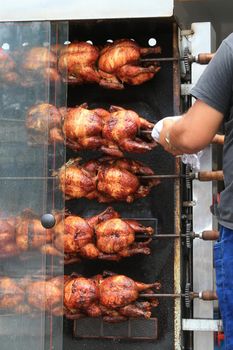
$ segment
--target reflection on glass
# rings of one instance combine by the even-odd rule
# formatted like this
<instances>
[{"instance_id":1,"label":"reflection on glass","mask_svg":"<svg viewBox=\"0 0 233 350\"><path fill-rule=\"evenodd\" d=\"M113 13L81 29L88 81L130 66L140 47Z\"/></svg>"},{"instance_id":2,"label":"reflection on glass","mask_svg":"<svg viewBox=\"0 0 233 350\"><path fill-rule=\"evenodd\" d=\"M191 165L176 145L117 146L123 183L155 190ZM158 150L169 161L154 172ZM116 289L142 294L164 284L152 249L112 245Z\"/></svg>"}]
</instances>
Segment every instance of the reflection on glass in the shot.
<instances>
[{"instance_id":1,"label":"reflection on glass","mask_svg":"<svg viewBox=\"0 0 233 350\"><path fill-rule=\"evenodd\" d=\"M49 212L59 213L59 219L61 228L63 223L64 199L57 187L57 179L52 175L65 162L65 152L63 143L58 146L55 142L48 143L48 126L52 123L56 124L55 117L48 108L44 113L41 131L41 142L33 145L29 142L26 124L26 116L31 107L39 104L52 105L56 107L66 106L66 87L61 84L61 80L57 71L57 53L60 45L67 40L67 23L33 22L23 23L0 23L0 30L0 184L0 332L2 341L0 350L11 349L25 350L31 348L38 349L46 349L51 348L62 349L62 317L53 318L53 316L62 316L63 304L63 250L61 250L59 260L47 255L45 248L47 244L53 244L53 236L52 231L43 227L40 220L43 214ZM54 288L58 291L57 295L52 295ZM51 282L46 281L51 278Z\"/></svg>"}]
</instances>

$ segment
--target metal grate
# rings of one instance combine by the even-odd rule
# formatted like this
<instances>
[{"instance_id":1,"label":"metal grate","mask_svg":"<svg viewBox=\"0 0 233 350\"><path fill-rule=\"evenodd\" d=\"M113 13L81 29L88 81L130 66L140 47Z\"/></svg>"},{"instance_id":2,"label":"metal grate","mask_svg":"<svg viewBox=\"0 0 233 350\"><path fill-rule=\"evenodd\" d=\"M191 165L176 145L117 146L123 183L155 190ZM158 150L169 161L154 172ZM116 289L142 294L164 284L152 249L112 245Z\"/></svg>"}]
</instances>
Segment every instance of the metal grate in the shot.
<instances>
[{"instance_id":1,"label":"metal grate","mask_svg":"<svg viewBox=\"0 0 233 350\"><path fill-rule=\"evenodd\" d=\"M96 339L115 339L144 340L158 340L158 318L151 318L147 320L143 319L130 319L122 323L106 323L100 318L95 319L91 318L82 319L76 320L74 322L73 334L75 338Z\"/></svg>"}]
</instances>

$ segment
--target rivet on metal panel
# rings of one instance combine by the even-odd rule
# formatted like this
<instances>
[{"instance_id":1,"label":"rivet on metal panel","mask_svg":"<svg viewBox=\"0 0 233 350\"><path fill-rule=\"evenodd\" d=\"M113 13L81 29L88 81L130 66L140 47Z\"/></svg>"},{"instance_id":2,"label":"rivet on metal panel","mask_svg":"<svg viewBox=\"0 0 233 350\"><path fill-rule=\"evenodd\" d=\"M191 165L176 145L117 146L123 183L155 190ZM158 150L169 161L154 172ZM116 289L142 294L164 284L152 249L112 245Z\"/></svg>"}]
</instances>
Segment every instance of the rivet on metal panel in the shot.
<instances>
[{"instance_id":1,"label":"rivet on metal panel","mask_svg":"<svg viewBox=\"0 0 233 350\"><path fill-rule=\"evenodd\" d=\"M194 30L192 29L188 29L186 30L181 30L180 33L181 36L186 36L193 35L194 34Z\"/></svg>"},{"instance_id":2,"label":"rivet on metal panel","mask_svg":"<svg viewBox=\"0 0 233 350\"><path fill-rule=\"evenodd\" d=\"M190 92L193 86L192 84L181 84L181 95L184 96L190 95Z\"/></svg>"},{"instance_id":3,"label":"rivet on metal panel","mask_svg":"<svg viewBox=\"0 0 233 350\"><path fill-rule=\"evenodd\" d=\"M196 206L197 202L196 204L196 201L185 201L182 203L183 207L192 207Z\"/></svg>"}]
</instances>

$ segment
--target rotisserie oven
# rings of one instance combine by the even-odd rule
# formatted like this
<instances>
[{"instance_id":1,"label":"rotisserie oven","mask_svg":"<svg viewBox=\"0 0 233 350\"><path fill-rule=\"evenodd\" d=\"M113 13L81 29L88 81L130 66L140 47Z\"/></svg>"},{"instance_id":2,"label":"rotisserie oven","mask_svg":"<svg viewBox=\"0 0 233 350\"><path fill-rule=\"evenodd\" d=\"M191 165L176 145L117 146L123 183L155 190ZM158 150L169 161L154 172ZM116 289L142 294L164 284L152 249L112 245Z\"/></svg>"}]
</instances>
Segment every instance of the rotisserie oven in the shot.
<instances>
[{"instance_id":1,"label":"rotisserie oven","mask_svg":"<svg viewBox=\"0 0 233 350\"><path fill-rule=\"evenodd\" d=\"M147 6L136 0L132 14L124 3L120 11L112 4L103 2L95 13L93 1L92 6L88 15L83 7L74 13L71 8L63 11L59 2L57 15L51 15L54 9L48 5L48 16L44 18L39 7L31 18L27 18L19 11L16 18L8 18L4 10L1 17L0 30L1 48L0 57L1 105L0 120L1 127L0 174L1 199L0 204L0 253L1 265L0 288L0 318L1 350L10 349L86 349L112 348L116 350L133 349L180 349L186 346L192 350L193 336L192 331L182 332L182 319L192 319L193 298L216 299L215 293L193 293L192 239L201 236L193 230L193 182L223 179L221 174L197 172L165 152L151 137L152 126L163 117L178 114L189 105L190 97L180 97L181 86L189 81L191 54L180 45L182 34L173 15L173 1L156 2ZM216 239L217 231L202 234L203 239Z\"/></svg>"}]
</instances>

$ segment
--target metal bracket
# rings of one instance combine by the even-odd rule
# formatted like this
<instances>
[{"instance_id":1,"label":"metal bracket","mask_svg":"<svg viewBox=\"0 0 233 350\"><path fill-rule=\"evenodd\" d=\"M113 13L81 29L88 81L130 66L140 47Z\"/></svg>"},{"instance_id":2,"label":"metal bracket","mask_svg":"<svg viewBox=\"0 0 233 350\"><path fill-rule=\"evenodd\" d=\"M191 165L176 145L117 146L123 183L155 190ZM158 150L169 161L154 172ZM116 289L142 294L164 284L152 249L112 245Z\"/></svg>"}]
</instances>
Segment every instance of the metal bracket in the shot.
<instances>
[{"instance_id":1,"label":"metal bracket","mask_svg":"<svg viewBox=\"0 0 233 350\"><path fill-rule=\"evenodd\" d=\"M222 320L202 319L182 319L182 330L185 331L196 331L215 332L219 332L223 331L223 327Z\"/></svg>"},{"instance_id":2,"label":"metal bracket","mask_svg":"<svg viewBox=\"0 0 233 350\"><path fill-rule=\"evenodd\" d=\"M194 30L192 29L188 29L184 30L181 30L180 33L181 36L189 36L194 34Z\"/></svg>"},{"instance_id":3,"label":"metal bracket","mask_svg":"<svg viewBox=\"0 0 233 350\"><path fill-rule=\"evenodd\" d=\"M193 200L194 201L183 201L182 206L185 207L192 207L196 206L197 202Z\"/></svg>"},{"instance_id":4,"label":"metal bracket","mask_svg":"<svg viewBox=\"0 0 233 350\"><path fill-rule=\"evenodd\" d=\"M184 96L189 96L190 94L190 92L193 86L193 84L181 84L181 95Z\"/></svg>"}]
</instances>

